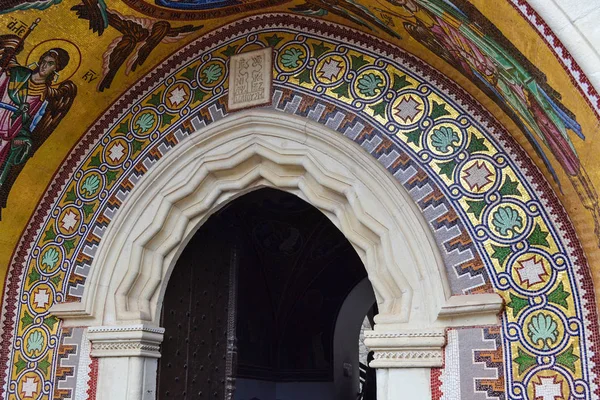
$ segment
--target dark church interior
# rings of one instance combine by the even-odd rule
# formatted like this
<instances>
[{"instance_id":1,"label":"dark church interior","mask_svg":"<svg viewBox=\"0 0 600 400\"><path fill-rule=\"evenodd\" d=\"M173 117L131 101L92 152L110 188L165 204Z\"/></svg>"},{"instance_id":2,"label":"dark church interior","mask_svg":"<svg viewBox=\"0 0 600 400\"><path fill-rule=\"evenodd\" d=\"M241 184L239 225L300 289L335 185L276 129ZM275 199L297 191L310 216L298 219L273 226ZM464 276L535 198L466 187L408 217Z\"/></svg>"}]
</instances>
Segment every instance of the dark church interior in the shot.
<instances>
[{"instance_id":1,"label":"dark church interior","mask_svg":"<svg viewBox=\"0 0 600 400\"><path fill-rule=\"evenodd\" d=\"M251 192L231 202L208 220L194 235L181 255L172 273L165 296L161 325L166 329L159 366L159 399L312 400L369 399L367 377L373 375L358 359L359 334L365 314L352 317L353 321L343 322L340 312L345 301L361 281L368 281L365 268L349 241L322 212L292 194L267 188ZM356 348L349 351L336 349L337 335L350 335ZM374 299L369 283L368 295L358 300L366 305L372 323ZM343 326L336 331L336 323Z\"/></svg>"}]
</instances>

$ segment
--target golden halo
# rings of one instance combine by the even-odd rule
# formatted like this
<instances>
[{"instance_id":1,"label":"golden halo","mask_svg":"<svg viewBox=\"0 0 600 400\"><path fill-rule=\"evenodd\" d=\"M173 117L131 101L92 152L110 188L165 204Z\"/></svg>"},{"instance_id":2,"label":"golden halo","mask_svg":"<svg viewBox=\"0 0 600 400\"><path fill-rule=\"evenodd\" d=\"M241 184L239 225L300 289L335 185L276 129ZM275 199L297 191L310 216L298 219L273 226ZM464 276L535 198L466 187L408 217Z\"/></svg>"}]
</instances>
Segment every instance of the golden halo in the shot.
<instances>
[{"instance_id":1,"label":"golden halo","mask_svg":"<svg viewBox=\"0 0 600 400\"><path fill-rule=\"evenodd\" d=\"M49 50L53 48L61 48L68 52L70 59L68 64L64 69L60 71L58 81L51 83L54 85L64 82L73 76L79 68L81 63L81 54L79 49L73 42L63 39L49 39L38 44L32 49L27 58L26 65L37 63L42 55Z\"/></svg>"}]
</instances>

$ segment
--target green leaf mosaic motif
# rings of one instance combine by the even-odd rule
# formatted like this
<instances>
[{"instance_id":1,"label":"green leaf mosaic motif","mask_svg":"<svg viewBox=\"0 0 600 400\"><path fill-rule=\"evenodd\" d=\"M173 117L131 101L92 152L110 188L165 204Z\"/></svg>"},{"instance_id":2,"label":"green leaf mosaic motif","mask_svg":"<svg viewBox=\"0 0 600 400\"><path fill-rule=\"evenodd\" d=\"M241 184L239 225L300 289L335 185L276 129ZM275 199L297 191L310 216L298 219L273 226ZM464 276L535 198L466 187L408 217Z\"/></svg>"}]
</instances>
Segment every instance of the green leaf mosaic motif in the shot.
<instances>
[{"instance_id":1,"label":"green leaf mosaic motif","mask_svg":"<svg viewBox=\"0 0 600 400\"><path fill-rule=\"evenodd\" d=\"M432 140L432 144L434 148L438 151L442 153L447 153L453 150L460 140L458 134L451 128L445 126L438 129L433 130Z\"/></svg>"},{"instance_id":2,"label":"green leaf mosaic motif","mask_svg":"<svg viewBox=\"0 0 600 400\"><path fill-rule=\"evenodd\" d=\"M376 96L380 92L382 87L383 81L380 76L370 73L362 76L358 81L358 89L359 93L365 96Z\"/></svg>"},{"instance_id":3,"label":"green leaf mosaic motif","mask_svg":"<svg viewBox=\"0 0 600 400\"><path fill-rule=\"evenodd\" d=\"M543 350L547 350L556 342L558 334L558 326L555 320L549 315L542 313L540 313L534 316L529 324L529 334L532 341L536 344L541 344Z\"/></svg>"},{"instance_id":4,"label":"green leaf mosaic motif","mask_svg":"<svg viewBox=\"0 0 600 400\"><path fill-rule=\"evenodd\" d=\"M509 206L504 207L500 207L497 211L494 212L493 217L492 223L494 227L500 235L504 236L508 236L510 234L518 234L517 230L523 227L523 219L515 209Z\"/></svg>"},{"instance_id":5,"label":"green leaf mosaic motif","mask_svg":"<svg viewBox=\"0 0 600 400\"><path fill-rule=\"evenodd\" d=\"M98 189L100 185L100 180L98 176L96 175L92 175L88 177L87 177L81 187L82 190L86 192L88 196L91 196L95 194Z\"/></svg>"},{"instance_id":6,"label":"green leaf mosaic motif","mask_svg":"<svg viewBox=\"0 0 600 400\"><path fill-rule=\"evenodd\" d=\"M204 77L207 84L211 84L219 80L220 78L223 74L223 69L220 65L214 64L210 64L207 68L203 70L202 74Z\"/></svg>"},{"instance_id":7,"label":"green leaf mosaic motif","mask_svg":"<svg viewBox=\"0 0 600 400\"><path fill-rule=\"evenodd\" d=\"M289 48L282 54L281 58L281 62L283 66L290 69L298 67L302 63L303 59L303 53L301 49L297 48Z\"/></svg>"},{"instance_id":8,"label":"green leaf mosaic motif","mask_svg":"<svg viewBox=\"0 0 600 400\"><path fill-rule=\"evenodd\" d=\"M44 254L42 258L42 266L49 270L54 269L54 268L58 262L59 258L59 254L57 250L52 248L49 248Z\"/></svg>"}]
</instances>

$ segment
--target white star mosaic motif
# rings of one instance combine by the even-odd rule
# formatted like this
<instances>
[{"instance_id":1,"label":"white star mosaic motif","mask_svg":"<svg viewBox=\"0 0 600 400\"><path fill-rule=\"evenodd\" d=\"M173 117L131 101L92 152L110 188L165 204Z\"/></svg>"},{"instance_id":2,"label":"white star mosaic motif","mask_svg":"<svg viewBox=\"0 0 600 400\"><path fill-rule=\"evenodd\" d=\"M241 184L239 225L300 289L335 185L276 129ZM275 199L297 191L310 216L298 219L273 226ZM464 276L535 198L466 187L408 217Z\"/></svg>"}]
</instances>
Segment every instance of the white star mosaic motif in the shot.
<instances>
[{"instance_id":1,"label":"white star mosaic motif","mask_svg":"<svg viewBox=\"0 0 600 400\"><path fill-rule=\"evenodd\" d=\"M342 69L340 66L340 62L334 59L330 59L324 63L319 71L320 76L325 79L331 81L338 78L338 76Z\"/></svg>"},{"instance_id":2,"label":"white star mosaic motif","mask_svg":"<svg viewBox=\"0 0 600 400\"><path fill-rule=\"evenodd\" d=\"M542 260L534 256L522 261L518 262L519 266L516 270L518 274L522 285L524 285L528 288L536 284L544 282L544 277L548 275Z\"/></svg>"},{"instance_id":3,"label":"white star mosaic motif","mask_svg":"<svg viewBox=\"0 0 600 400\"><path fill-rule=\"evenodd\" d=\"M71 231L75 226L78 222L78 220L77 215L73 212L69 210L63 217L61 221L61 224L63 228L67 231Z\"/></svg>"},{"instance_id":4,"label":"white star mosaic motif","mask_svg":"<svg viewBox=\"0 0 600 400\"><path fill-rule=\"evenodd\" d=\"M535 392L535 400L561 400L565 398L562 395L562 381L557 382L557 375L552 377L540 377L538 382L534 382Z\"/></svg>"},{"instance_id":5,"label":"white star mosaic motif","mask_svg":"<svg viewBox=\"0 0 600 400\"><path fill-rule=\"evenodd\" d=\"M32 398L37 394L38 388L38 384L37 380L33 377L27 377L23 383L22 386L21 392L21 396L24 398Z\"/></svg>"},{"instance_id":6,"label":"white star mosaic motif","mask_svg":"<svg viewBox=\"0 0 600 400\"><path fill-rule=\"evenodd\" d=\"M37 307L40 308L44 308L49 302L49 294L47 289L39 289L34 295L34 303L35 301Z\"/></svg>"},{"instance_id":7,"label":"white star mosaic motif","mask_svg":"<svg viewBox=\"0 0 600 400\"><path fill-rule=\"evenodd\" d=\"M411 96L402 98L402 99L395 108L395 114L404 124L412 123L418 114L422 111L421 104L417 101Z\"/></svg>"},{"instance_id":8,"label":"white star mosaic motif","mask_svg":"<svg viewBox=\"0 0 600 400\"><path fill-rule=\"evenodd\" d=\"M182 87L179 86L171 92L169 99L172 105L178 106L181 103L186 99L187 95L185 91Z\"/></svg>"},{"instance_id":9,"label":"white star mosaic motif","mask_svg":"<svg viewBox=\"0 0 600 400\"><path fill-rule=\"evenodd\" d=\"M112 162L118 162L123 156L125 152L125 148L124 147L121 143L117 143L110 148L109 153L109 158L110 158Z\"/></svg>"},{"instance_id":10,"label":"white star mosaic motif","mask_svg":"<svg viewBox=\"0 0 600 400\"><path fill-rule=\"evenodd\" d=\"M481 162L474 162L469 168L464 171L463 179L469 186L470 190L477 192L481 191L484 187L493 182L491 178L493 175L491 171L487 167L485 163Z\"/></svg>"}]
</instances>

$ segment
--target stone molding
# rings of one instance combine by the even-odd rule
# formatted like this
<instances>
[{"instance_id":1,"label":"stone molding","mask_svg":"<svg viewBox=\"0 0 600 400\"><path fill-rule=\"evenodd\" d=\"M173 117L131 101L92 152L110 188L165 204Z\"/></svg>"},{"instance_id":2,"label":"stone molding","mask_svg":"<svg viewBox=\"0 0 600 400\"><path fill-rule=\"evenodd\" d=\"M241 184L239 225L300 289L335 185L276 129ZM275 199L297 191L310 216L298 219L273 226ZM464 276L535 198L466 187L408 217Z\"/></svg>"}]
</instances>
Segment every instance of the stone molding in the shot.
<instances>
[{"instance_id":1,"label":"stone molding","mask_svg":"<svg viewBox=\"0 0 600 400\"><path fill-rule=\"evenodd\" d=\"M369 347L374 353L374 359L370 364L371 367L378 368L422 368L441 367L443 364L443 349L446 343L446 338L445 331L441 329L433 330L409 330L393 333L387 332L369 331L365 332L365 345Z\"/></svg>"},{"instance_id":2,"label":"stone molding","mask_svg":"<svg viewBox=\"0 0 600 400\"><path fill-rule=\"evenodd\" d=\"M436 350L425 350L421 351L407 351L385 352L376 352L374 355L375 367L382 362L392 362L399 361L403 363L403 365L395 365L397 368L398 366L405 367L422 367L441 366L443 352ZM406 365L407 363L411 365Z\"/></svg>"},{"instance_id":3,"label":"stone molding","mask_svg":"<svg viewBox=\"0 0 600 400\"><path fill-rule=\"evenodd\" d=\"M92 344L91 349L91 355L94 357L139 357L160 358L160 354L159 349L163 339L164 328L152 327L144 325L132 325L130 326L106 326L92 327L88 328L88 337Z\"/></svg>"},{"instance_id":4,"label":"stone molding","mask_svg":"<svg viewBox=\"0 0 600 400\"><path fill-rule=\"evenodd\" d=\"M502 311L504 307L504 301L497 293L483 293L481 294L463 295L451 296L441 308L438 314L438 320L446 322L443 324L448 327L457 326L494 325L498 323L498 316Z\"/></svg>"},{"instance_id":5,"label":"stone molding","mask_svg":"<svg viewBox=\"0 0 600 400\"><path fill-rule=\"evenodd\" d=\"M116 332L120 333L129 332L136 332L141 330L145 332L160 334L164 334L164 328L157 327L153 327L142 325L123 326L117 325L111 326L105 326L89 327L87 332L94 333L101 333Z\"/></svg>"}]
</instances>

